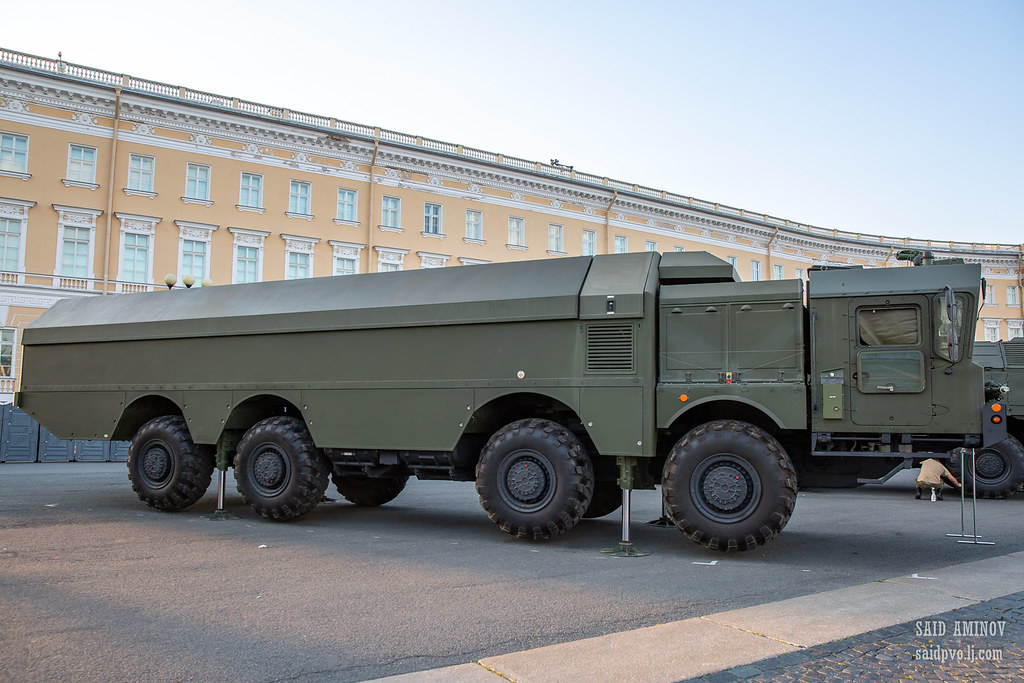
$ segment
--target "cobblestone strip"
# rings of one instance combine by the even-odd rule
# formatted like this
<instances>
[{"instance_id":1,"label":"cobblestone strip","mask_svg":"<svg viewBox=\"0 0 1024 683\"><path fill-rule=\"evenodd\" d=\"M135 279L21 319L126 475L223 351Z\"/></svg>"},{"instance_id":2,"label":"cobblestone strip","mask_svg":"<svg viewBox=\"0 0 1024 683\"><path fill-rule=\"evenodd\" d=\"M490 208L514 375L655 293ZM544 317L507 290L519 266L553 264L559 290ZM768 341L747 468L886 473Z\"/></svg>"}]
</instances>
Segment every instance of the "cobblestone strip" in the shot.
<instances>
[{"instance_id":1,"label":"cobblestone strip","mask_svg":"<svg viewBox=\"0 0 1024 683\"><path fill-rule=\"evenodd\" d=\"M803 682L860 681L1024 681L1024 591L1000 598L828 643L689 680L715 683L787 681Z\"/></svg>"}]
</instances>

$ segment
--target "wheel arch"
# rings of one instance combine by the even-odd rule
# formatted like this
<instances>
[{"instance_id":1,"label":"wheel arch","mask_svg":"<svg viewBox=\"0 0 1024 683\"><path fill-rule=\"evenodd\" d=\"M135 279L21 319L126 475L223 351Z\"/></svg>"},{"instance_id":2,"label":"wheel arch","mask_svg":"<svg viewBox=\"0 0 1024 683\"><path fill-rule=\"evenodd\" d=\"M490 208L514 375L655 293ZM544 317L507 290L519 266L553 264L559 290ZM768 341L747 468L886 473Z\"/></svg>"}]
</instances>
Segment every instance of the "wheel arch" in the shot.
<instances>
[{"instance_id":1,"label":"wheel arch","mask_svg":"<svg viewBox=\"0 0 1024 683\"><path fill-rule=\"evenodd\" d=\"M685 406L674 415L668 428L672 442L666 445L670 449L677 439L698 425L717 420L735 420L748 423L764 430L775 437L786 427L778 415L760 403L741 397L705 397Z\"/></svg>"},{"instance_id":2,"label":"wheel arch","mask_svg":"<svg viewBox=\"0 0 1024 683\"><path fill-rule=\"evenodd\" d=\"M284 395L264 392L250 395L233 405L225 418L221 433L225 431L235 431L243 433L259 422L267 418L281 416L296 417L308 428L309 426L299 406L301 402L295 401Z\"/></svg>"},{"instance_id":3,"label":"wheel arch","mask_svg":"<svg viewBox=\"0 0 1024 683\"><path fill-rule=\"evenodd\" d=\"M169 415L183 416L183 411L176 401L165 394L157 393L150 393L133 399L123 410L111 436L111 440L130 440L141 427L153 418Z\"/></svg>"}]
</instances>

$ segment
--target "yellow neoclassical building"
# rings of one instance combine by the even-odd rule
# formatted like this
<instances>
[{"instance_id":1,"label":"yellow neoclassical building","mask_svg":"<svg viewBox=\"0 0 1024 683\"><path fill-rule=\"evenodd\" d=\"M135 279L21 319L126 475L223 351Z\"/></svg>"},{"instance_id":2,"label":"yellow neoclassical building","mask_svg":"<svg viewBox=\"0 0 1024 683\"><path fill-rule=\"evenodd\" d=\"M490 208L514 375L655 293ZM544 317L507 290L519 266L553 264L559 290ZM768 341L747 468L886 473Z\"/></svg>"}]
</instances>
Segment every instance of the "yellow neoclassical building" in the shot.
<instances>
[{"instance_id":1,"label":"yellow neoclassical building","mask_svg":"<svg viewBox=\"0 0 1024 683\"><path fill-rule=\"evenodd\" d=\"M811 266L832 263L891 268L900 249L915 248L981 263L988 283L979 337L994 340L1022 336L1022 245L933 242L826 229L587 173L560 164L536 162L465 146L260 104L0 49L0 403L9 402L17 385L19 330L60 298L144 291L164 287L165 277L216 285L280 279L313 277L639 250L706 250L733 262L743 279L803 278Z\"/></svg>"}]
</instances>

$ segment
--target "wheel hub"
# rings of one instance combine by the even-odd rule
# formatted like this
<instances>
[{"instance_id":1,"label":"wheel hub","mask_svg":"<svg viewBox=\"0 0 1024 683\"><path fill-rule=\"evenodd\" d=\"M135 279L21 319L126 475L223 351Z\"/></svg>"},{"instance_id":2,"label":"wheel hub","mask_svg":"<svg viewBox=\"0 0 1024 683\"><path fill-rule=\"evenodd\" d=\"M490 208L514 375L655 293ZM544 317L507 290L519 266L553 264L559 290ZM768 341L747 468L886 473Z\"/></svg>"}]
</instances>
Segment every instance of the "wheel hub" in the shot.
<instances>
[{"instance_id":1,"label":"wheel hub","mask_svg":"<svg viewBox=\"0 0 1024 683\"><path fill-rule=\"evenodd\" d=\"M991 480L1000 478L1005 473L1005 464L1003 458L997 453L986 451L980 454L975 463L975 470L978 477L982 479Z\"/></svg>"},{"instance_id":2,"label":"wheel hub","mask_svg":"<svg viewBox=\"0 0 1024 683\"><path fill-rule=\"evenodd\" d=\"M555 479L550 463L532 452L518 454L506 460L499 475L501 484L500 493L507 503L519 512L533 512L545 506L553 496Z\"/></svg>"},{"instance_id":3,"label":"wheel hub","mask_svg":"<svg viewBox=\"0 0 1024 683\"><path fill-rule=\"evenodd\" d=\"M165 483L169 476L172 469L172 456L165 446L161 444L154 444L147 448L142 458L142 470L144 475L149 482L154 485L159 485Z\"/></svg>"},{"instance_id":4,"label":"wheel hub","mask_svg":"<svg viewBox=\"0 0 1024 683\"><path fill-rule=\"evenodd\" d=\"M251 471L254 484L265 493L274 493L280 491L287 482L288 466L283 454L274 448L265 448L258 452L252 460Z\"/></svg>"},{"instance_id":5,"label":"wheel hub","mask_svg":"<svg viewBox=\"0 0 1024 683\"><path fill-rule=\"evenodd\" d=\"M746 498L749 488L742 472L733 466L727 465L722 465L709 472L704 480L703 487L704 495L710 502L723 511L732 511L739 507Z\"/></svg>"}]
</instances>

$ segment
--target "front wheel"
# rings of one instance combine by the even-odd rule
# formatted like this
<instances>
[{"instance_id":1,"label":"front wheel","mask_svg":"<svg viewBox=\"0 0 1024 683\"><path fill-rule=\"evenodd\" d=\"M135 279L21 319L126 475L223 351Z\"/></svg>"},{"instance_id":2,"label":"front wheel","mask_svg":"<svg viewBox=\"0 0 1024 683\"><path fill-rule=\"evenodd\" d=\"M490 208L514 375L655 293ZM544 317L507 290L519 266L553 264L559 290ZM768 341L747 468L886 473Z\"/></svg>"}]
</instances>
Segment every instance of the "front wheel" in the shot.
<instances>
[{"instance_id":1,"label":"front wheel","mask_svg":"<svg viewBox=\"0 0 1024 683\"><path fill-rule=\"evenodd\" d=\"M490 519L504 531L518 537L538 540L551 538L575 526L589 506L594 490L594 473L592 464L579 439L568 429L551 421L540 419L525 419L508 424L491 436L481 454L476 470L476 486L481 505L487 512Z\"/></svg>"},{"instance_id":2,"label":"front wheel","mask_svg":"<svg viewBox=\"0 0 1024 683\"><path fill-rule=\"evenodd\" d=\"M765 544L782 530L791 516L795 503L797 488L795 472L788 456L778 441L762 429L744 422L729 420L709 422L694 428L674 445L665 463L662 483L667 512L678 528L692 540L710 549L727 551L748 550Z\"/></svg>"},{"instance_id":3,"label":"front wheel","mask_svg":"<svg viewBox=\"0 0 1024 683\"><path fill-rule=\"evenodd\" d=\"M975 451L975 468L977 483L977 495L981 498L1005 498L1014 494L1024 479L1024 446L1014 436L1009 436L1001 442ZM970 474L971 457L967 455L964 461L966 465L962 481L966 493L971 493L973 484ZM954 467L958 467L960 463L959 458L954 458Z\"/></svg>"},{"instance_id":4,"label":"front wheel","mask_svg":"<svg viewBox=\"0 0 1024 683\"><path fill-rule=\"evenodd\" d=\"M330 469L326 460L314 444L305 424L297 418L280 416L265 419L248 430L238 444L234 464L237 487L245 502L256 512L264 517L277 520L288 520L307 513L320 502L327 487Z\"/></svg>"},{"instance_id":5,"label":"front wheel","mask_svg":"<svg viewBox=\"0 0 1024 683\"><path fill-rule=\"evenodd\" d=\"M151 507L166 511L180 510L191 505L200 499L209 487L215 462L212 455L201 451L194 443L183 417L173 415L155 418L147 422L135 433L130 446L127 466L132 487L142 501Z\"/></svg>"}]
</instances>

